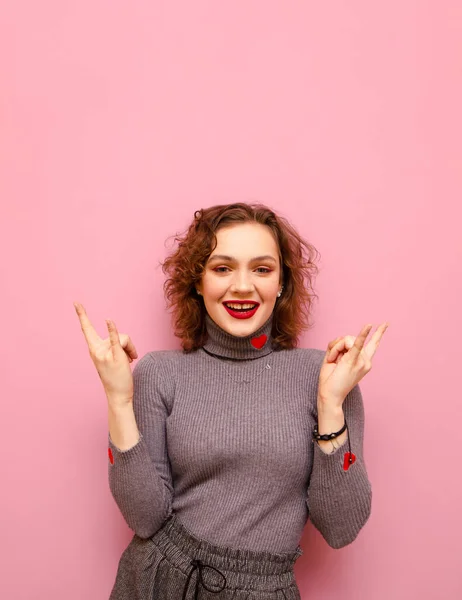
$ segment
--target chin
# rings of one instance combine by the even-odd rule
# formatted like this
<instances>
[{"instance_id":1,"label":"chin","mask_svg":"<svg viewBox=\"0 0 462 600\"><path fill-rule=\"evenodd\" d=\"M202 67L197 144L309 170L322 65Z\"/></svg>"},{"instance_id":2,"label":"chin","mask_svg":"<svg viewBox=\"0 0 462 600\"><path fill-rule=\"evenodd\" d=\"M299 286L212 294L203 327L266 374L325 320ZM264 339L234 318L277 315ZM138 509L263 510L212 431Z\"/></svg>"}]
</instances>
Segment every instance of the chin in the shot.
<instances>
[{"instance_id":1,"label":"chin","mask_svg":"<svg viewBox=\"0 0 462 600\"><path fill-rule=\"evenodd\" d=\"M236 336L237 337L245 337L252 334L254 332L258 330L261 326L261 324L255 326L239 327L234 327L232 326L228 328L228 330L231 334Z\"/></svg>"},{"instance_id":2,"label":"chin","mask_svg":"<svg viewBox=\"0 0 462 600\"><path fill-rule=\"evenodd\" d=\"M263 326L269 318L271 313L264 315L256 315L248 319L235 319L227 313L223 316L221 314L217 321L221 328L238 337L244 337L253 333Z\"/></svg>"}]
</instances>

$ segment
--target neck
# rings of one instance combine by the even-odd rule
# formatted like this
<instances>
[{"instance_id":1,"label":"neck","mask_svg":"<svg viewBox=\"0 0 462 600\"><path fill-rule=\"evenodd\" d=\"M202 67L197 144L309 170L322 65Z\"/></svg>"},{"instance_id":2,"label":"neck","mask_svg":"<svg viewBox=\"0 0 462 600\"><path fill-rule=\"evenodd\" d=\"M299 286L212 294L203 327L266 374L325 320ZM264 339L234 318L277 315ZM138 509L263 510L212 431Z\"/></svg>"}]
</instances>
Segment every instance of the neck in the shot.
<instances>
[{"instance_id":1,"label":"neck","mask_svg":"<svg viewBox=\"0 0 462 600\"><path fill-rule=\"evenodd\" d=\"M274 350L271 333L273 318L273 312L267 321L257 330L251 334L241 337L233 335L221 328L207 313L205 317L205 322L208 336L203 348L205 352L218 356L238 360L252 359L261 357L270 354Z\"/></svg>"}]
</instances>

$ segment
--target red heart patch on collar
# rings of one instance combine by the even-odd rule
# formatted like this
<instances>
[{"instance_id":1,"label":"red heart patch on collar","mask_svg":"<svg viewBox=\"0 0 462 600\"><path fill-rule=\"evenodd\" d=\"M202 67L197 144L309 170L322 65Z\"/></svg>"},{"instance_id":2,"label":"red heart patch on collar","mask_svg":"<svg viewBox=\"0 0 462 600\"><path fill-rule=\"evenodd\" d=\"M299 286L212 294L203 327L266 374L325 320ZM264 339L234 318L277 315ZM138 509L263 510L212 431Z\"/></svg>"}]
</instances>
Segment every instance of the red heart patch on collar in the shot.
<instances>
[{"instance_id":1,"label":"red heart patch on collar","mask_svg":"<svg viewBox=\"0 0 462 600\"><path fill-rule=\"evenodd\" d=\"M267 335L263 334L258 337L252 338L251 341L252 346L257 349L261 349L265 344L267 340Z\"/></svg>"}]
</instances>

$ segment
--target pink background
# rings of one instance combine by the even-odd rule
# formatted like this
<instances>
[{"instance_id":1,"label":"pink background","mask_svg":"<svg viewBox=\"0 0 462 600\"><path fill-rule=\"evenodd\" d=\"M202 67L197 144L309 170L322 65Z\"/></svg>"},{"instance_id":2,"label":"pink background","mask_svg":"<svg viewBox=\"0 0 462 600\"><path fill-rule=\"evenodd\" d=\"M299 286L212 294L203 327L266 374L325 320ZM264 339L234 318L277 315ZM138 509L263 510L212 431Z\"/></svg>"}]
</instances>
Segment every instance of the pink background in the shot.
<instances>
[{"instance_id":1,"label":"pink background","mask_svg":"<svg viewBox=\"0 0 462 600\"><path fill-rule=\"evenodd\" d=\"M107 483L107 410L102 386L89 356L72 302L81 300L100 335L107 336L104 318L114 318L120 332L130 333L141 356L149 350L179 348L163 303L161 261L172 244L167 238L188 225L196 209L217 203L258 200L281 212L322 253L321 271L316 284L315 327L304 335L301 346L323 348L337 335L356 334L364 323L391 322L362 386L366 412L365 456L373 488L373 514L355 542L339 551L330 548L310 523L306 526L296 573L303 599L428 600L462 596L461 382L460 378L461 278L460 202L462 177L462 3L458 0L369 2L235 1L14 1L2 5L0 37L2 329L1 518L0 597L10 600L108 599L120 555L132 536L112 498Z\"/></svg>"}]
</instances>

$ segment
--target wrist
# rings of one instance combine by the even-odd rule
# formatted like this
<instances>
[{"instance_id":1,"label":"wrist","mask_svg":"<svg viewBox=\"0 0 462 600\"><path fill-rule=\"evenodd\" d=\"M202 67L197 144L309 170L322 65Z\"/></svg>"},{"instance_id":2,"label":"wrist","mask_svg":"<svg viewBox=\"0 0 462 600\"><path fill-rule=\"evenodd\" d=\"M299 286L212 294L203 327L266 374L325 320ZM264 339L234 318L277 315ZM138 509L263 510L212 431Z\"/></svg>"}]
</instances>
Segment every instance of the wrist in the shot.
<instances>
[{"instance_id":1,"label":"wrist","mask_svg":"<svg viewBox=\"0 0 462 600\"><path fill-rule=\"evenodd\" d=\"M318 419L318 434L330 434L339 431L345 423L345 418L342 406L318 395L317 407ZM321 440L316 441L318 445L325 453L329 454L333 452L345 442L348 432L344 431L340 436L329 441Z\"/></svg>"},{"instance_id":2,"label":"wrist","mask_svg":"<svg viewBox=\"0 0 462 600\"><path fill-rule=\"evenodd\" d=\"M329 399L324 397L318 396L317 402L317 406L318 414L321 413L330 416L334 417L338 416L343 415L343 404L338 404L340 403L336 400Z\"/></svg>"},{"instance_id":3,"label":"wrist","mask_svg":"<svg viewBox=\"0 0 462 600\"><path fill-rule=\"evenodd\" d=\"M317 416L318 434L328 434L336 432L342 428L345 422L345 417L342 406L335 406L330 404L320 403L318 401L317 412Z\"/></svg>"},{"instance_id":4,"label":"wrist","mask_svg":"<svg viewBox=\"0 0 462 600\"><path fill-rule=\"evenodd\" d=\"M115 413L122 412L122 413L133 409L133 398L127 398L123 399L112 397L108 395L107 397L108 403L108 410Z\"/></svg>"},{"instance_id":5,"label":"wrist","mask_svg":"<svg viewBox=\"0 0 462 600\"><path fill-rule=\"evenodd\" d=\"M132 402L122 406L116 404L116 406L109 404L108 411L108 422L110 439L115 447L122 452L126 451L137 445L141 438L140 432L138 428Z\"/></svg>"}]
</instances>

